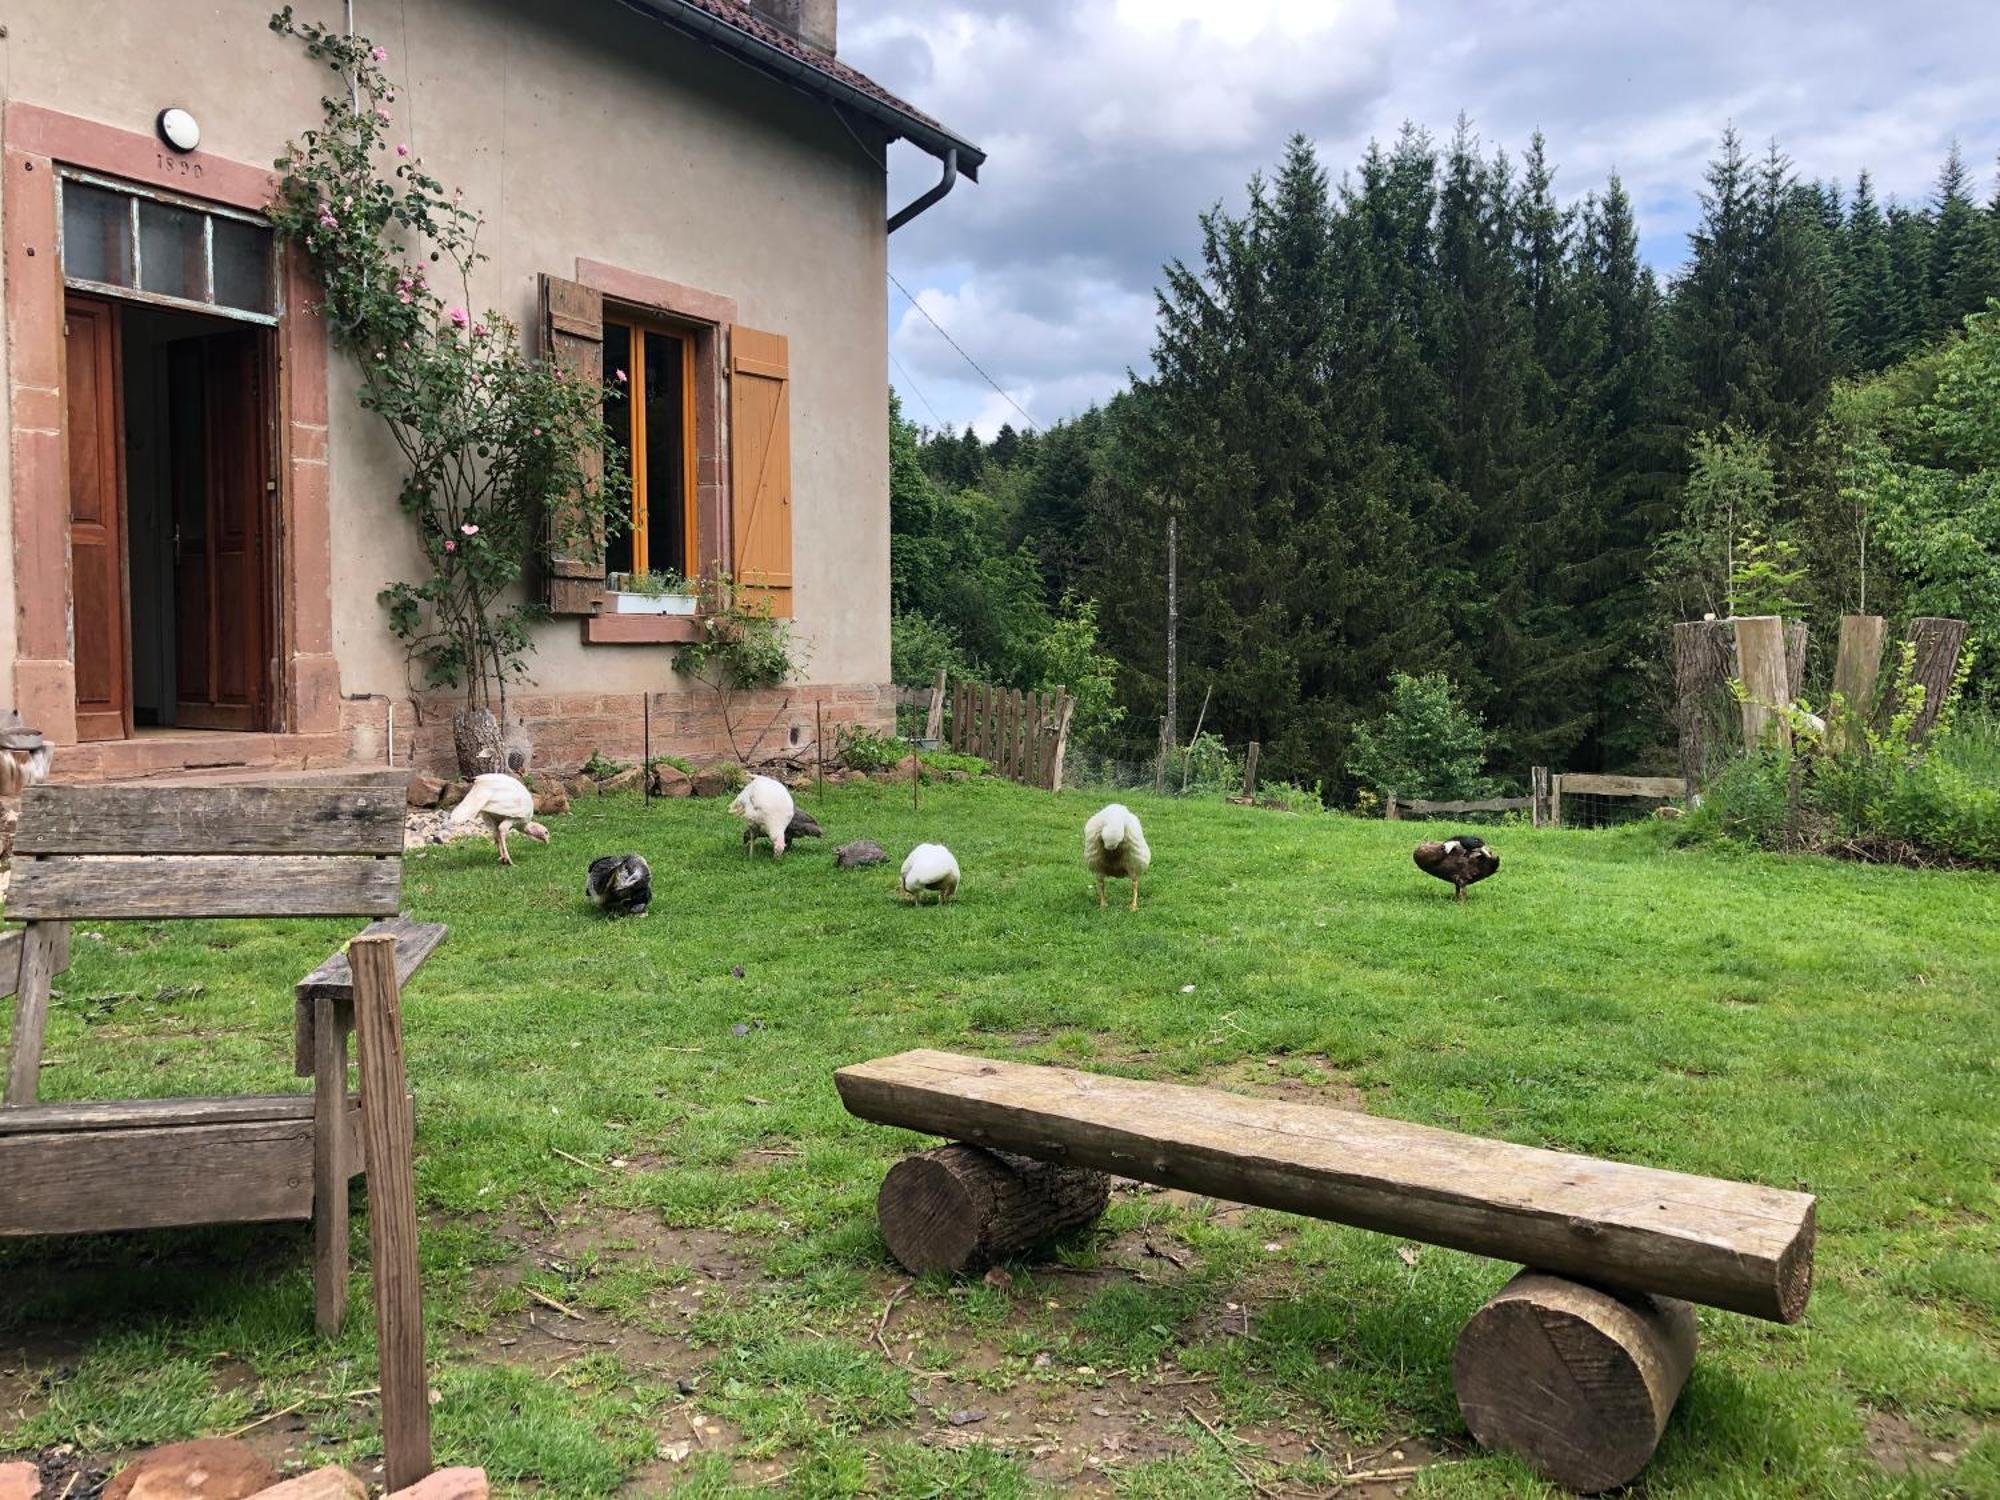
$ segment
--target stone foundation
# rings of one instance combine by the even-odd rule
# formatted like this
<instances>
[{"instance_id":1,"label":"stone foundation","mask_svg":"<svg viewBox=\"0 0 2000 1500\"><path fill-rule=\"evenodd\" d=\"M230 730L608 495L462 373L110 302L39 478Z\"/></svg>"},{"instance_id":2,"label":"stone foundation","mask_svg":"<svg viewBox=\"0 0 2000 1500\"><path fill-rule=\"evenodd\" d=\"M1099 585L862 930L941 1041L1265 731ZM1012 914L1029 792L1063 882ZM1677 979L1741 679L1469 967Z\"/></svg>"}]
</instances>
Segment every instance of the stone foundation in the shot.
<instances>
[{"instance_id":1,"label":"stone foundation","mask_svg":"<svg viewBox=\"0 0 2000 1500\"><path fill-rule=\"evenodd\" d=\"M206 772L233 779L389 763L389 699L341 699L338 732L296 734L153 732L128 740L56 745L50 780L61 783L131 780ZM650 696L653 756L679 756L697 764L737 760L712 692L679 688L652 693L570 695L523 693L508 696L507 724L524 724L533 745L532 768L547 773L572 774L596 753L607 759L636 763L643 753L645 700ZM816 705L832 756L843 732L894 733L896 696L893 684L799 686L737 694L730 709L742 758L754 764L776 759L809 759L814 754ZM395 700L395 764L452 779L457 773L451 721L458 699Z\"/></svg>"},{"instance_id":2,"label":"stone foundation","mask_svg":"<svg viewBox=\"0 0 2000 1500\"><path fill-rule=\"evenodd\" d=\"M651 693L570 695L510 693L505 713L508 728L523 724L533 745L532 769L565 774L579 769L594 753L611 760L638 763L644 750L646 701L651 699L651 747L654 757L674 755L698 764L742 759L752 764L787 757L810 758L814 753L817 711L832 755L839 735L847 732L894 733L896 691L892 684L808 685L740 693L731 702L735 747L712 694L707 689L676 689ZM395 703L395 762L449 778L457 772L451 725L456 699L436 699L421 703L405 700ZM388 702L380 698L342 702L342 717L354 761L386 762Z\"/></svg>"}]
</instances>

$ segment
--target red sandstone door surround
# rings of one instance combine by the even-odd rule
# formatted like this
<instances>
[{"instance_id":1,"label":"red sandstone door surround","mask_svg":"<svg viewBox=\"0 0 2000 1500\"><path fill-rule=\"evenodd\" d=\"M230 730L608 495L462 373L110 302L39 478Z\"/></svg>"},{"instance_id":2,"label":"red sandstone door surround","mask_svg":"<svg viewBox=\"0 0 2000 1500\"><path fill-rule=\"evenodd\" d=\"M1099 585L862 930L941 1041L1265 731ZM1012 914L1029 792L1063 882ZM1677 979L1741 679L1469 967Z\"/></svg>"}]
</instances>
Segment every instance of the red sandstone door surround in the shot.
<instances>
[{"instance_id":1,"label":"red sandstone door surround","mask_svg":"<svg viewBox=\"0 0 2000 1500\"><path fill-rule=\"evenodd\" d=\"M10 696L23 717L59 746L130 733L122 518L115 503L120 444L104 448L82 437L107 425L79 404L116 398L116 311L98 299L79 299L81 319L67 319L57 213L57 172L67 166L243 210L261 210L276 186L266 170L203 152L173 157L146 132L152 110L135 105L128 130L15 99L5 105L4 190L0 190L0 228L6 271L7 378L10 384L16 645ZM220 554L224 567L242 567L256 539L245 532L243 505L258 507L264 551L277 582L276 616L256 622L264 634L246 645L253 663L276 659L275 684L254 668L255 690L269 700L264 722L290 736L325 737L306 748L322 755L341 739L340 674L333 654L325 330L308 307L315 289L302 259L285 252L274 357L259 355L264 380L275 385L275 451L234 479L224 518L237 532ZM230 691L209 695L211 707L254 691L239 672ZM91 372L87 383L65 377L66 362ZM253 622L221 619L221 631L239 634ZM120 673L103 671L115 639Z\"/></svg>"}]
</instances>

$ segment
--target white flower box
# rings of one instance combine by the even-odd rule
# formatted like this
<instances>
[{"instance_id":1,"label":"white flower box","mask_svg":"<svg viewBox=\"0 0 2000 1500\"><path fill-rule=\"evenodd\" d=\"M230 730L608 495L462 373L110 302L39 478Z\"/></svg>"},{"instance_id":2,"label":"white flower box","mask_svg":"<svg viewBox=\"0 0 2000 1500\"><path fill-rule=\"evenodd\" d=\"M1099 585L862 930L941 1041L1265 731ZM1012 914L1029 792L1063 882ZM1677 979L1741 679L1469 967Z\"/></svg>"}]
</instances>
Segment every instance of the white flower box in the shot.
<instances>
[{"instance_id":1,"label":"white flower box","mask_svg":"<svg viewBox=\"0 0 2000 1500\"><path fill-rule=\"evenodd\" d=\"M647 594L619 591L613 591L612 596L615 614L691 616L697 614L698 602L696 596L680 594Z\"/></svg>"}]
</instances>

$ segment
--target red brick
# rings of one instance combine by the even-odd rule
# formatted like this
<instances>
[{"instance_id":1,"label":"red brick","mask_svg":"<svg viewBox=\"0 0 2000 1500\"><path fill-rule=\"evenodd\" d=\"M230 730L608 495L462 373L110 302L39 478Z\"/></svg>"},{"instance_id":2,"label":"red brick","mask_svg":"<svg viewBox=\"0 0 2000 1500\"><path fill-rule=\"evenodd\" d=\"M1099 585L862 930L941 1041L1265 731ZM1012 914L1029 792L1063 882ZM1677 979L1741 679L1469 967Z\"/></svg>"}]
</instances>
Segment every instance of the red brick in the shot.
<instances>
[{"instance_id":1,"label":"red brick","mask_svg":"<svg viewBox=\"0 0 2000 1500\"><path fill-rule=\"evenodd\" d=\"M485 1471L479 1468L451 1468L434 1472L416 1484L394 1492L385 1500L487 1500L489 1489Z\"/></svg>"}]
</instances>

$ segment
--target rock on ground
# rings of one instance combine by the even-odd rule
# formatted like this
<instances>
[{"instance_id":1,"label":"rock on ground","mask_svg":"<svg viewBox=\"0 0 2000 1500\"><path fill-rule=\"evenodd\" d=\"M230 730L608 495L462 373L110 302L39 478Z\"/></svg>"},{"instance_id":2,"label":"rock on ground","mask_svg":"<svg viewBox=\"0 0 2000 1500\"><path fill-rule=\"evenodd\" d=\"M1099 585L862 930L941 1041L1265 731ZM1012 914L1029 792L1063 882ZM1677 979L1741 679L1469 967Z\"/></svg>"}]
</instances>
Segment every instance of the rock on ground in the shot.
<instances>
[{"instance_id":1,"label":"rock on ground","mask_svg":"<svg viewBox=\"0 0 2000 1500\"><path fill-rule=\"evenodd\" d=\"M447 784L440 778L416 771L408 781L407 800L409 807L425 809L437 807Z\"/></svg>"},{"instance_id":2,"label":"rock on ground","mask_svg":"<svg viewBox=\"0 0 2000 1500\"><path fill-rule=\"evenodd\" d=\"M31 1462L11 1462L0 1465L0 1500L36 1500L40 1490L39 1466Z\"/></svg>"},{"instance_id":3,"label":"rock on ground","mask_svg":"<svg viewBox=\"0 0 2000 1500\"><path fill-rule=\"evenodd\" d=\"M672 765L658 764L651 769L651 791L654 796L669 798L686 798L692 794L692 777Z\"/></svg>"},{"instance_id":4,"label":"rock on ground","mask_svg":"<svg viewBox=\"0 0 2000 1500\"><path fill-rule=\"evenodd\" d=\"M243 1500L276 1484L280 1476L272 1465L243 1442L232 1439L202 1439L154 1448L120 1471L103 1490L103 1500Z\"/></svg>"},{"instance_id":5,"label":"rock on ground","mask_svg":"<svg viewBox=\"0 0 2000 1500\"><path fill-rule=\"evenodd\" d=\"M723 796L729 793L730 788L727 776L722 771L713 769L701 772L693 778L691 788L694 797L711 798Z\"/></svg>"},{"instance_id":6,"label":"rock on ground","mask_svg":"<svg viewBox=\"0 0 2000 1500\"><path fill-rule=\"evenodd\" d=\"M363 1482L341 1466L329 1466L295 1476L259 1493L254 1500L366 1500L367 1490Z\"/></svg>"},{"instance_id":7,"label":"rock on ground","mask_svg":"<svg viewBox=\"0 0 2000 1500\"><path fill-rule=\"evenodd\" d=\"M487 1500L489 1488L484 1469L460 1467L438 1470L413 1485L395 1492L386 1500Z\"/></svg>"}]
</instances>

